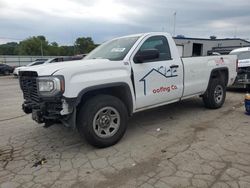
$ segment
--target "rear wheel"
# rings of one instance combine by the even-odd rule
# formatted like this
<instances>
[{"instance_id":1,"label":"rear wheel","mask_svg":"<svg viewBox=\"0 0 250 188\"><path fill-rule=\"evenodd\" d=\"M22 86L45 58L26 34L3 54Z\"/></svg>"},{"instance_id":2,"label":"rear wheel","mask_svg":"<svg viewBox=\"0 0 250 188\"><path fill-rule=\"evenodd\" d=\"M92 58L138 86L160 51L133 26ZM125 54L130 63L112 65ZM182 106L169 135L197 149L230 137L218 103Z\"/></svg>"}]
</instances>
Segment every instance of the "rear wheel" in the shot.
<instances>
[{"instance_id":1,"label":"rear wheel","mask_svg":"<svg viewBox=\"0 0 250 188\"><path fill-rule=\"evenodd\" d=\"M88 100L81 108L78 114L78 129L81 135L83 135L90 144L96 147L101 147L99 148L107 147L113 145L119 141L123 136L126 130L128 114L126 107L123 102L119 99L115 97L107 95L99 95Z\"/></svg>"},{"instance_id":2,"label":"rear wheel","mask_svg":"<svg viewBox=\"0 0 250 188\"><path fill-rule=\"evenodd\" d=\"M216 79L212 79L209 84L208 88L206 92L203 96L203 101L206 107L212 109L217 109L221 107L224 104L226 96L226 89L225 84L222 80Z\"/></svg>"}]
</instances>

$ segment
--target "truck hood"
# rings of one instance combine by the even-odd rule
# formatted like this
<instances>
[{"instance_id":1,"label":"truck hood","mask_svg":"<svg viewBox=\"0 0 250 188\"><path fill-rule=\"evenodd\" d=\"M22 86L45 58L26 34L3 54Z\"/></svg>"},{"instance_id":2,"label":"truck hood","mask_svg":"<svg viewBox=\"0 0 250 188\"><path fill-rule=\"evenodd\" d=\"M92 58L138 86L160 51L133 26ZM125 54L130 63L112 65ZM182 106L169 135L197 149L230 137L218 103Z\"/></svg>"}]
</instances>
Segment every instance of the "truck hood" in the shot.
<instances>
[{"instance_id":1,"label":"truck hood","mask_svg":"<svg viewBox=\"0 0 250 188\"><path fill-rule=\"evenodd\" d=\"M111 61L107 59L93 59L89 60L80 60L61 62L49 64L45 64L37 66L31 67L25 67L20 70L23 71L36 71L38 74L38 76L47 76L52 75L61 70L68 69L72 69L73 67L78 69L84 68L88 69L90 67L97 67L104 66L101 64L106 63L110 63Z\"/></svg>"}]
</instances>

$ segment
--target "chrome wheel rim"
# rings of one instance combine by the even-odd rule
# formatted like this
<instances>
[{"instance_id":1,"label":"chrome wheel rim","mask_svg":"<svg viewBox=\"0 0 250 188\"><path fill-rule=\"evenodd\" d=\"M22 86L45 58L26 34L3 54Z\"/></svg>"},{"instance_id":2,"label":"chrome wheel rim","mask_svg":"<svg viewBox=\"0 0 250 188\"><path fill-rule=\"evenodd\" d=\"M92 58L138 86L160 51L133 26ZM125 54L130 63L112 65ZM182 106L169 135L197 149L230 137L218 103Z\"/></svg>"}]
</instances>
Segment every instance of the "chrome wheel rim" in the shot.
<instances>
[{"instance_id":1,"label":"chrome wheel rim","mask_svg":"<svg viewBox=\"0 0 250 188\"><path fill-rule=\"evenodd\" d=\"M118 130L119 130L120 124L120 115L118 111L115 108L111 107L103 107L105 108L101 108L96 114L93 121L93 129L95 133L98 137L105 138L109 138L115 135Z\"/></svg>"},{"instance_id":2,"label":"chrome wheel rim","mask_svg":"<svg viewBox=\"0 0 250 188\"><path fill-rule=\"evenodd\" d=\"M223 88L223 87L219 85L217 85L214 92L214 97L215 101L217 104L221 102L222 102L223 98L223 93L224 95Z\"/></svg>"}]
</instances>

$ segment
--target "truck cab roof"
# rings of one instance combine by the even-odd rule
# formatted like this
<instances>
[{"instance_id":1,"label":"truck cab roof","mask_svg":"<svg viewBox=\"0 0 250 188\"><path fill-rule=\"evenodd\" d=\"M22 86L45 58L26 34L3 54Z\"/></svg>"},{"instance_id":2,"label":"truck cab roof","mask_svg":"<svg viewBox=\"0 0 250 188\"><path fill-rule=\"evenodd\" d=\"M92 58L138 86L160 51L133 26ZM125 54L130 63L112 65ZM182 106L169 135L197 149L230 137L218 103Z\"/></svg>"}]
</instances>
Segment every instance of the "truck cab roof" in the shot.
<instances>
[{"instance_id":1,"label":"truck cab roof","mask_svg":"<svg viewBox=\"0 0 250 188\"><path fill-rule=\"evenodd\" d=\"M141 37L151 35L169 35L169 33L165 32L149 32L147 33L141 33L129 35L124 36L115 38L113 40L122 38L133 37Z\"/></svg>"}]
</instances>

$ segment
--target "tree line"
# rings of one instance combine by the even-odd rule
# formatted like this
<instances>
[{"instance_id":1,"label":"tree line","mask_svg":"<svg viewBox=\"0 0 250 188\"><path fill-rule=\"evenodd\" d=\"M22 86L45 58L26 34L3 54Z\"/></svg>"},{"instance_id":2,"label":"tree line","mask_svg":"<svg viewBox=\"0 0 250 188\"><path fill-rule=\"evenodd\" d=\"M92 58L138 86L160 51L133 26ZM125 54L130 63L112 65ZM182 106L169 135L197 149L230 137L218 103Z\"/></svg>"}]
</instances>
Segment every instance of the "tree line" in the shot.
<instances>
[{"instance_id":1,"label":"tree line","mask_svg":"<svg viewBox=\"0 0 250 188\"><path fill-rule=\"evenodd\" d=\"M4 44L0 45L0 55L30 55L34 56L38 55L49 56L71 56L79 54L84 54L88 53L92 50L97 46L93 41L91 37L81 37L77 38L73 46L68 46L64 45L60 46L55 42L49 43L45 37L43 36L33 36L19 42L19 43L15 42L11 42Z\"/></svg>"}]
</instances>

